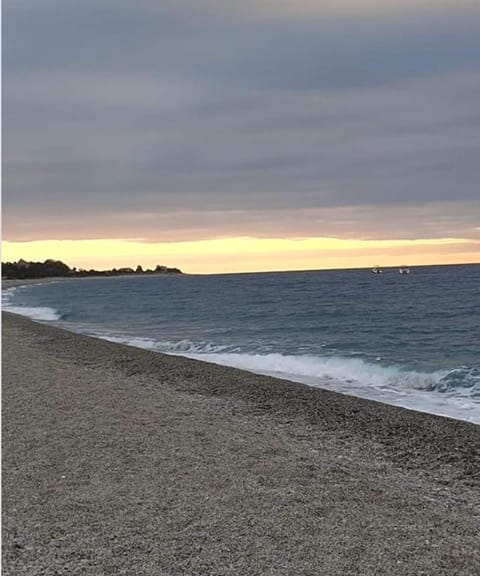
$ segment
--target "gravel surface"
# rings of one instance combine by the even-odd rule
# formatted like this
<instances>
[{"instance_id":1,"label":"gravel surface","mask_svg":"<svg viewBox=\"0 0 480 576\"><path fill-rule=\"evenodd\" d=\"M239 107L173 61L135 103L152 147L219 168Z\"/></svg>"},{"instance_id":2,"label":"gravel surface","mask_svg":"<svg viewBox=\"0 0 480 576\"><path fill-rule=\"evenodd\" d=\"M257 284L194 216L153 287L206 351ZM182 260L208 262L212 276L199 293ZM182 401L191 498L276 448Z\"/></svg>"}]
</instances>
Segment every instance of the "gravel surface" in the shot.
<instances>
[{"instance_id":1,"label":"gravel surface","mask_svg":"<svg viewBox=\"0 0 480 576\"><path fill-rule=\"evenodd\" d=\"M8 575L301 575L415 575L480 575L480 426L406 410L210 364L154 353L79 335L3 313L3 574Z\"/></svg>"}]
</instances>

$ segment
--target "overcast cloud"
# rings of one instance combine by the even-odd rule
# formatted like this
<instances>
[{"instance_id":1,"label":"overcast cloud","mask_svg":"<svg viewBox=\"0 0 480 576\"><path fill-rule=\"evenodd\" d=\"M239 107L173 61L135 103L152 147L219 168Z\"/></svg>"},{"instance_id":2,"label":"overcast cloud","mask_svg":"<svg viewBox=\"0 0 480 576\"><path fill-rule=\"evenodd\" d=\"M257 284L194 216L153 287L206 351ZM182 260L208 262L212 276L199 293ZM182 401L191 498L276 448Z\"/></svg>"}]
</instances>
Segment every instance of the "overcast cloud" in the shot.
<instances>
[{"instance_id":1,"label":"overcast cloud","mask_svg":"<svg viewBox=\"0 0 480 576\"><path fill-rule=\"evenodd\" d=\"M340 4L301 2L251 2L120 0L4 0L4 222L4 239L13 240L56 238L143 238L148 241L206 238L231 235L282 236L335 236L369 238L480 237L480 5L472 2L416 2L399 11L395 3L377 0Z\"/></svg>"}]
</instances>

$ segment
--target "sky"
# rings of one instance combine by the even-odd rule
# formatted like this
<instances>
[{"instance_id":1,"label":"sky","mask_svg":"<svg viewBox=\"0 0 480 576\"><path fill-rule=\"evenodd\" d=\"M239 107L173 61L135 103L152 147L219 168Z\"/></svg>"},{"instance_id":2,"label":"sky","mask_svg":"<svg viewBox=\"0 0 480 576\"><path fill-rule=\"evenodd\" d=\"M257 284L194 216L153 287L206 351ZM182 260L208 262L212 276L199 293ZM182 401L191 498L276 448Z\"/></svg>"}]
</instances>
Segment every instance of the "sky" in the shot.
<instances>
[{"instance_id":1,"label":"sky","mask_svg":"<svg viewBox=\"0 0 480 576\"><path fill-rule=\"evenodd\" d=\"M356 266L480 262L480 2L474 0L129 0L3 0L3 129L2 260L59 258L73 266L103 268L131 265L172 265L193 273L352 267Z\"/></svg>"}]
</instances>

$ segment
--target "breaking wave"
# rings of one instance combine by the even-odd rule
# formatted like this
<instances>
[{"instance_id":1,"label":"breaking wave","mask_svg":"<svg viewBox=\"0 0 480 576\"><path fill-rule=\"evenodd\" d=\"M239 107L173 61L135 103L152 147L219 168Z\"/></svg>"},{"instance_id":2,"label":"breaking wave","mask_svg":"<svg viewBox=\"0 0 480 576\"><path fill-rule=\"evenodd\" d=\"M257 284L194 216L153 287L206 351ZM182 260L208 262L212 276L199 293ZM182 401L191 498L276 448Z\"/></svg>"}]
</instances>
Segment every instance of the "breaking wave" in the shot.
<instances>
[{"instance_id":1,"label":"breaking wave","mask_svg":"<svg viewBox=\"0 0 480 576\"><path fill-rule=\"evenodd\" d=\"M2 291L2 309L9 312L28 317L34 320L49 322L61 320L61 314L55 309L48 307L40 307L24 306L12 305L11 302L13 296L16 290L23 288L24 287L12 287Z\"/></svg>"},{"instance_id":2,"label":"breaking wave","mask_svg":"<svg viewBox=\"0 0 480 576\"><path fill-rule=\"evenodd\" d=\"M3 306L3 310L13 313L21 315L26 316L32 319L42 321L57 321L61 319L61 316L55 309L46 307L36 307L14 306Z\"/></svg>"},{"instance_id":3,"label":"breaking wave","mask_svg":"<svg viewBox=\"0 0 480 576\"><path fill-rule=\"evenodd\" d=\"M307 383L323 382L327 379L377 388L394 390L398 392L407 392L411 390L450 392L456 389L468 390L473 393L480 394L480 374L478 370L465 368L459 368L451 371L421 372L406 370L396 366L388 367L370 363L360 359L345 358L337 356L325 357L302 355L297 356L275 353L263 355L259 354L220 353L193 353L185 352L186 356L256 372L260 372L278 376L299 377Z\"/></svg>"},{"instance_id":4,"label":"breaking wave","mask_svg":"<svg viewBox=\"0 0 480 576\"><path fill-rule=\"evenodd\" d=\"M480 370L473 368L461 367L451 370L441 370L429 373L405 369L399 366L384 366L359 359L336 356L326 357L307 355L292 355L277 353L261 354L231 351L231 347L183 340L177 341L160 341L150 338L122 336L101 331L91 334L111 341L146 349L195 359L297 382L386 403L480 424Z\"/></svg>"},{"instance_id":5,"label":"breaking wave","mask_svg":"<svg viewBox=\"0 0 480 576\"><path fill-rule=\"evenodd\" d=\"M344 383L348 388L364 387L388 391L398 394L408 394L414 391L436 392L448 395L456 392L473 397L480 397L480 372L477 368L461 367L450 370L440 370L432 372L422 372L406 369L399 366L385 366L360 359L337 356L292 355L277 353L263 354L259 353L233 352L229 346L218 346L211 343L198 343L187 340L176 341L160 341L149 338L121 336L97 332L94 335L116 342L142 348L191 358L254 372L302 382L311 385L324 385L329 382Z\"/></svg>"}]
</instances>

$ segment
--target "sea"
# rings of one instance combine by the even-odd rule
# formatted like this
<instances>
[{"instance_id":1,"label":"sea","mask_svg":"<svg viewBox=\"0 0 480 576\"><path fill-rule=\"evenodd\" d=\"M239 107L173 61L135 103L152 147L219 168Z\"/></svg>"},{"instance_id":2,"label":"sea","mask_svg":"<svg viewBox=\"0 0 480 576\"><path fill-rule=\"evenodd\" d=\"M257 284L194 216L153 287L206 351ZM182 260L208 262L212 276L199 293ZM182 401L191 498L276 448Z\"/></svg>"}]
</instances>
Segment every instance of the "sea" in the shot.
<instances>
[{"instance_id":1,"label":"sea","mask_svg":"<svg viewBox=\"0 0 480 576\"><path fill-rule=\"evenodd\" d=\"M409 274L399 274L398 269L384 269L381 275L366 269L243 274L139 276L91 278L21 286L2 291L3 308L68 330L163 353L179 355L277 377L364 398L480 424L480 265L412 267Z\"/></svg>"}]
</instances>

